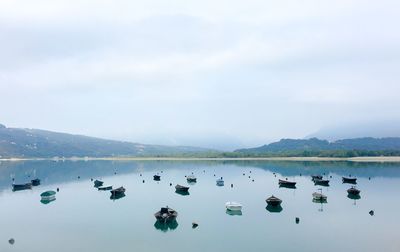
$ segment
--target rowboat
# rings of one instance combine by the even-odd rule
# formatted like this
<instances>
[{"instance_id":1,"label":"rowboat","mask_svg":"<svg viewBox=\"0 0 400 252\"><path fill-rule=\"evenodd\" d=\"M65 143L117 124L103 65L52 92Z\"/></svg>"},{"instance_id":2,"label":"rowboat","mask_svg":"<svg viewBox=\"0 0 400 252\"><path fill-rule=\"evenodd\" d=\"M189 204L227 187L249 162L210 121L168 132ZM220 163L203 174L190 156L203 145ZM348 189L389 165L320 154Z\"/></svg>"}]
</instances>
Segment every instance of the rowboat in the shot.
<instances>
[{"instance_id":1,"label":"rowboat","mask_svg":"<svg viewBox=\"0 0 400 252\"><path fill-rule=\"evenodd\" d=\"M31 181L32 186L39 186L41 182L40 179L37 178L32 180Z\"/></svg>"},{"instance_id":2,"label":"rowboat","mask_svg":"<svg viewBox=\"0 0 400 252\"><path fill-rule=\"evenodd\" d=\"M95 180L94 183L94 187L98 187L102 186L104 182L99 180Z\"/></svg>"},{"instance_id":3,"label":"rowboat","mask_svg":"<svg viewBox=\"0 0 400 252\"><path fill-rule=\"evenodd\" d=\"M121 187L114 189L110 191L112 196L123 195L124 195L126 190L125 188L121 186Z\"/></svg>"},{"instance_id":4,"label":"rowboat","mask_svg":"<svg viewBox=\"0 0 400 252\"><path fill-rule=\"evenodd\" d=\"M355 195L359 195L360 194L360 190L357 189L353 186L347 190L348 194Z\"/></svg>"},{"instance_id":5,"label":"rowboat","mask_svg":"<svg viewBox=\"0 0 400 252\"><path fill-rule=\"evenodd\" d=\"M282 201L282 200L278 198L273 195L272 196L266 199L267 204L273 206L277 206L281 205Z\"/></svg>"},{"instance_id":6,"label":"rowboat","mask_svg":"<svg viewBox=\"0 0 400 252\"><path fill-rule=\"evenodd\" d=\"M342 177L342 182L345 183L356 184L357 182L356 183L357 178L346 177Z\"/></svg>"},{"instance_id":7,"label":"rowboat","mask_svg":"<svg viewBox=\"0 0 400 252\"><path fill-rule=\"evenodd\" d=\"M12 184L12 190L15 191L30 189L32 189L32 183L26 183L24 184Z\"/></svg>"},{"instance_id":8,"label":"rowboat","mask_svg":"<svg viewBox=\"0 0 400 252\"><path fill-rule=\"evenodd\" d=\"M51 191L46 191L41 194L40 197L41 195L41 200L46 201L51 201L55 199L56 193L55 191L49 190Z\"/></svg>"},{"instance_id":9,"label":"rowboat","mask_svg":"<svg viewBox=\"0 0 400 252\"><path fill-rule=\"evenodd\" d=\"M322 179L323 178L322 175L311 175L313 181L316 179Z\"/></svg>"},{"instance_id":10,"label":"rowboat","mask_svg":"<svg viewBox=\"0 0 400 252\"><path fill-rule=\"evenodd\" d=\"M162 207L160 211L156 212L154 215L157 220L158 221L162 223L170 222L174 220L175 220L178 215L178 212L172 209L167 206L168 207Z\"/></svg>"},{"instance_id":11,"label":"rowboat","mask_svg":"<svg viewBox=\"0 0 400 252\"><path fill-rule=\"evenodd\" d=\"M195 176L191 175L189 176L187 176L187 181L190 182L197 182L197 178Z\"/></svg>"},{"instance_id":12,"label":"rowboat","mask_svg":"<svg viewBox=\"0 0 400 252\"><path fill-rule=\"evenodd\" d=\"M216 180L216 185L219 186L224 186L224 181L222 177L221 178Z\"/></svg>"},{"instance_id":13,"label":"rowboat","mask_svg":"<svg viewBox=\"0 0 400 252\"><path fill-rule=\"evenodd\" d=\"M112 185L104 185L106 186L102 186L98 187L98 190L103 190L104 191L108 190L112 190Z\"/></svg>"},{"instance_id":14,"label":"rowboat","mask_svg":"<svg viewBox=\"0 0 400 252\"><path fill-rule=\"evenodd\" d=\"M225 206L227 210L234 211L241 211L242 209L242 204L235 202L226 202Z\"/></svg>"},{"instance_id":15,"label":"rowboat","mask_svg":"<svg viewBox=\"0 0 400 252\"><path fill-rule=\"evenodd\" d=\"M284 186L295 187L296 183L296 182L285 180L283 180L279 179L279 185Z\"/></svg>"},{"instance_id":16,"label":"rowboat","mask_svg":"<svg viewBox=\"0 0 400 252\"><path fill-rule=\"evenodd\" d=\"M189 188L189 187L184 186L177 184L175 187L176 191L183 192L188 192Z\"/></svg>"},{"instance_id":17,"label":"rowboat","mask_svg":"<svg viewBox=\"0 0 400 252\"><path fill-rule=\"evenodd\" d=\"M323 202L327 200L327 196L323 194L322 193L322 189L319 189L320 192L315 192L312 194L313 198L313 201L319 202Z\"/></svg>"},{"instance_id":18,"label":"rowboat","mask_svg":"<svg viewBox=\"0 0 400 252\"><path fill-rule=\"evenodd\" d=\"M319 179L314 179L314 184L317 185L325 186L329 186L329 180Z\"/></svg>"}]
</instances>

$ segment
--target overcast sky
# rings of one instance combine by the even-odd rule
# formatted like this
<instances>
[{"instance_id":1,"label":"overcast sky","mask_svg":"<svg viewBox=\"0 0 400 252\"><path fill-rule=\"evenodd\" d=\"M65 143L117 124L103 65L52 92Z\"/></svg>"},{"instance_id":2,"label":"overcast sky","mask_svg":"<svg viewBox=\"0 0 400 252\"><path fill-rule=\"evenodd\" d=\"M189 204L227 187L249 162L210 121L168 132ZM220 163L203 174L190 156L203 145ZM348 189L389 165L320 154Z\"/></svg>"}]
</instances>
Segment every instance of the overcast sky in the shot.
<instances>
[{"instance_id":1,"label":"overcast sky","mask_svg":"<svg viewBox=\"0 0 400 252\"><path fill-rule=\"evenodd\" d=\"M0 122L12 127L38 128L108 138L148 143L207 146L221 148L231 148L258 145L285 137L302 138L324 128L357 123L400 120L400 1L304 0L217 1L213 0L192 1L182 0L111 1L35 0L0 0Z\"/></svg>"}]
</instances>

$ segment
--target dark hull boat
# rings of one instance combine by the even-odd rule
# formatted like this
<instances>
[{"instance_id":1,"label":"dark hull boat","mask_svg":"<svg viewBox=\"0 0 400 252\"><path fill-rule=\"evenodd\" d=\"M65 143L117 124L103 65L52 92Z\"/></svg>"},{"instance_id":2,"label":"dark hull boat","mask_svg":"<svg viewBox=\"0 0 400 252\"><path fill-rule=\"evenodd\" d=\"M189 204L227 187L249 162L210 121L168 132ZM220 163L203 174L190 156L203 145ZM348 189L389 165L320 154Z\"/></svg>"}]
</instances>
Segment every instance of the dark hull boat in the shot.
<instances>
[{"instance_id":1,"label":"dark hull boat","mask_svg":"<svg viewBox=\"0 0 400 252\"><path fill-rule=\"evenodd\" d=\"M27 183L25 184L12 184L12 190L15 191L23 190L32 189L32 183Z\"/></svg>"},{"instance_id":2,"label":"dark hull boat","mask_svg":"<svg viewBox=\"0 0 400 252\"><path fill-rule=\"evenodd\" d=\"M153 178L153 180L158 181L160 181L161 177L160 175L154 175Z\"/></svg>"},{"instance_id":3,"label":"dark hull boat","mask_svg":"<svg viewBox=\"0 0 400 252\"><path fill-rule=\"evenodd\" d=\"M343 177L342 178L342 182L345 183L356 184L357 178Z\"/></svg>"},{"instance_id":4,"label":"dark hull boat","mask_svg":"<svg viewBox=\"0 0 400 252\"><path fill-rule=\"evenodd\" d=\"M272 195L272 196L266 199L267 204L271 206L280 206L282 202L282 200Z\"/></svg>"},{"instance_id":5,"label":"dark hull boat","mask_svg":"<svg viewBox=\"0 0 400 252\"><path fill-rule=\"evenodd\" d=\"M154 215L158 222L165 223L170 222L175 220L178 215L178 213L174 210L168 207L162 207L160 211L156 212Z\"/></svg>"},{"instance_id":6,"label":"dark hull boat","mask_svg":"<svg viewBox=\"0 0 400 252\"><path fill-rule=\"evenodd\" d=\"M179 185L178 183L175 187L177 193L178 192L184 192L188 193L189 187Z\"/></svg>"},{"instance_id":7,"label":"dark hull boat","mask_svg":"<svg viewBox=\"0 0 400 252\"><path fill-rule=\"evenodd\" d=\"M279 179L279 185L283 187L295 188L296 184L296 182L284 180Z\"/></svg>"},{"instance_id":8,"label":"dark hull boat","mask_svg":"<svg viewBox=\"0 0 400 252\"><path fill-rule=\"evenodd\" d=\"M356 189L353 185L353 187L349 188L347 191L349 195L359 195L360 194L360 190Z\"/></svg>"},{"instance_id":9,"label":"dark hull boat","mask_svg":"<svg viewBox=\"0 0 400 252\"><path fill-rule=\"evenodd\" d=\"M40 179L37 178L32 180L31 181L32 186L39 186L41 182Z\"/></svg>"},{"instance_id":10,"label":"dark hull boat","mask_svg":"<svg viewBox=\"0 0 400 252\"><path fill-rule=\"evenodd\" d=\"M311 175L313 181L317 179L321 179L324 178L320 175Z\"/></svg>"},{"instance_id":11,"label":"dark hull boat","mask_svg":"<svg viewBox=\"0 0 400 252\"><path fill-rule=\"evenodd\" d=\"M98 187L102 186L104 182L99 180L95 180L94 183L94 187Z\"/></svg>"},{"instance_id":12,"label":"dark hull boat","mask_svg":"<svg viewBox=\"0 0 400 252\"><path fill-rule=\"evenodd\" d=\"M120 196L125 195L126 188L125 190L125 188L121 186L121 187L114 189L110 191L112 196Z\"/></svg>"},{"instance_id":13,"label":"dark hull boat","mask_svg":"<svg viewBox=\"0 0 400 252\"><path fill-rule=\"evenodd\" d=\"M315 179L314 182L315 185L325 186L329 186L329 180L319 179Z\"/></svg>"},{"instance_id":14,"label":"dark hull boat","mask_svg":"<svg viewBox=\"0 0 400 252\"><path fill-rule=\"evenodd\" d=\"M197 182L197 178L194 176L187 176L187 182L192 183L196 183Z\"/></svg>"}]
</instances>

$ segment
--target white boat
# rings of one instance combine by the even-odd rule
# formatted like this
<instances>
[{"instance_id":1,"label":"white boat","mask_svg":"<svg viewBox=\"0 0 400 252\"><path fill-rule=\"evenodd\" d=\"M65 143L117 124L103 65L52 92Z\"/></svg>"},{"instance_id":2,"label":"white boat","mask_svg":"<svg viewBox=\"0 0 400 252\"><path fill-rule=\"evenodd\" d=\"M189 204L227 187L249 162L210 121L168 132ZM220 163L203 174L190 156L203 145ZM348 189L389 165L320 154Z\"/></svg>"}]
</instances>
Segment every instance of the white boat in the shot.
<instances>
[{"instance_id":1,"label":"white boat","mask_svg":"<svg viewBox=\"0 0 400 252\"><path fill-rule=\"evenodd\" d=\"M187 181L190 182L197 182L197 178L193 175L189 175L188 177L187 175Z\"/></svg>"},{"instance_id":2,"label":"white boat","mask_svg":"<svg viewBox=\"0 0 400 252\"><path fill-rule=\"evenodd\" d=\"M241 211L242 209L242 204L235 202L226 202L225 206L227 207L225 208L231 211Z\"/></svg>"},{"instance_id":3,"label":"white boat","mask_svg":"<svg viewBox=\"0 0 400 252\"><path fill-rule=\"evenodd\" d=\"M314 200L321 201L325 201L327 200L327 196L323 194L318 192L314 192L312 195Z\"/></svg>"},{"instance_id":4,"label":"white boat","mask_svg":"<svg viewBox=\"0 0 400 252\"><path fill-rule=\"evenodd\" d=\"M216 180L216 184L219 186L224 186L224 181L222 177L221 178Z\"/></svg>"}]
</instances>

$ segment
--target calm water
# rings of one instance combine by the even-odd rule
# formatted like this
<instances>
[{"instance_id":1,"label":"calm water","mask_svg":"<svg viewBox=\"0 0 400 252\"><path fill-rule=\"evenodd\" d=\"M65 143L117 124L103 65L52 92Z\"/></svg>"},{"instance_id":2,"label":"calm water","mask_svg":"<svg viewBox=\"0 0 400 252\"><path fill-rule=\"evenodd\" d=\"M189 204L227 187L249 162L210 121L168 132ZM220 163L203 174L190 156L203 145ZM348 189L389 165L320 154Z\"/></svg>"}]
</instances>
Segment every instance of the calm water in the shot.
<instances>
[{"instance_id":1,"label":"calm water","mask_svg":"<svg viewBox=\"0 0 400 252\"><path fill-rule=\"evenodd\" d=\"M0 162L0 251L60 252L81 251L279 251L400 251L400 238L398 228L400 221L400 164L385 164L330 162L262 162L240 161L219 162L193 161L153 161L119 162L104 161L70 162L33 161L16 163ZM155 226L154 212L167 205L178 211L177 225L163 231ZM103 192L93 188L91 178L104 180L106 184L127 188L126 197L114 201L110 199L110 192ZM341 177L351 174L358 177L358 187L361 191L361 200L348 199L346 191L351 185L341 183ZM11 177L18 183L26 182L35 176L42 178L42 184L32 190L11 192ZM190 187L190 196L178 195L169 183L187 185L185 177L193 172L199 181ZM283 200L281 212L271 212L266 209L265 199L273 194ZM330 187L314 186L309 175L318 173L332 176ZM238 201L244 205L242 215L230 215L225 212L225 201ZM40 202L40 192L60 188L56 201L46 205ZM323 188L323 193L328 196L328 204L313 203L311 194L319 188ZM287 178L297 182L297 189L278 188L278 178ZM225 182L225 187L217 187L215 181L223 175ZM158 172L161 176L161 182L152 181L152 176ZM193 220L199 224L198 228L192 229ZM10 237L15 239L14 245L9 244ZM370 216L368 212L373 209L376 215ZM300 218L299 224L294 223L296 216Z\"/></svg>"}]
</instances>

